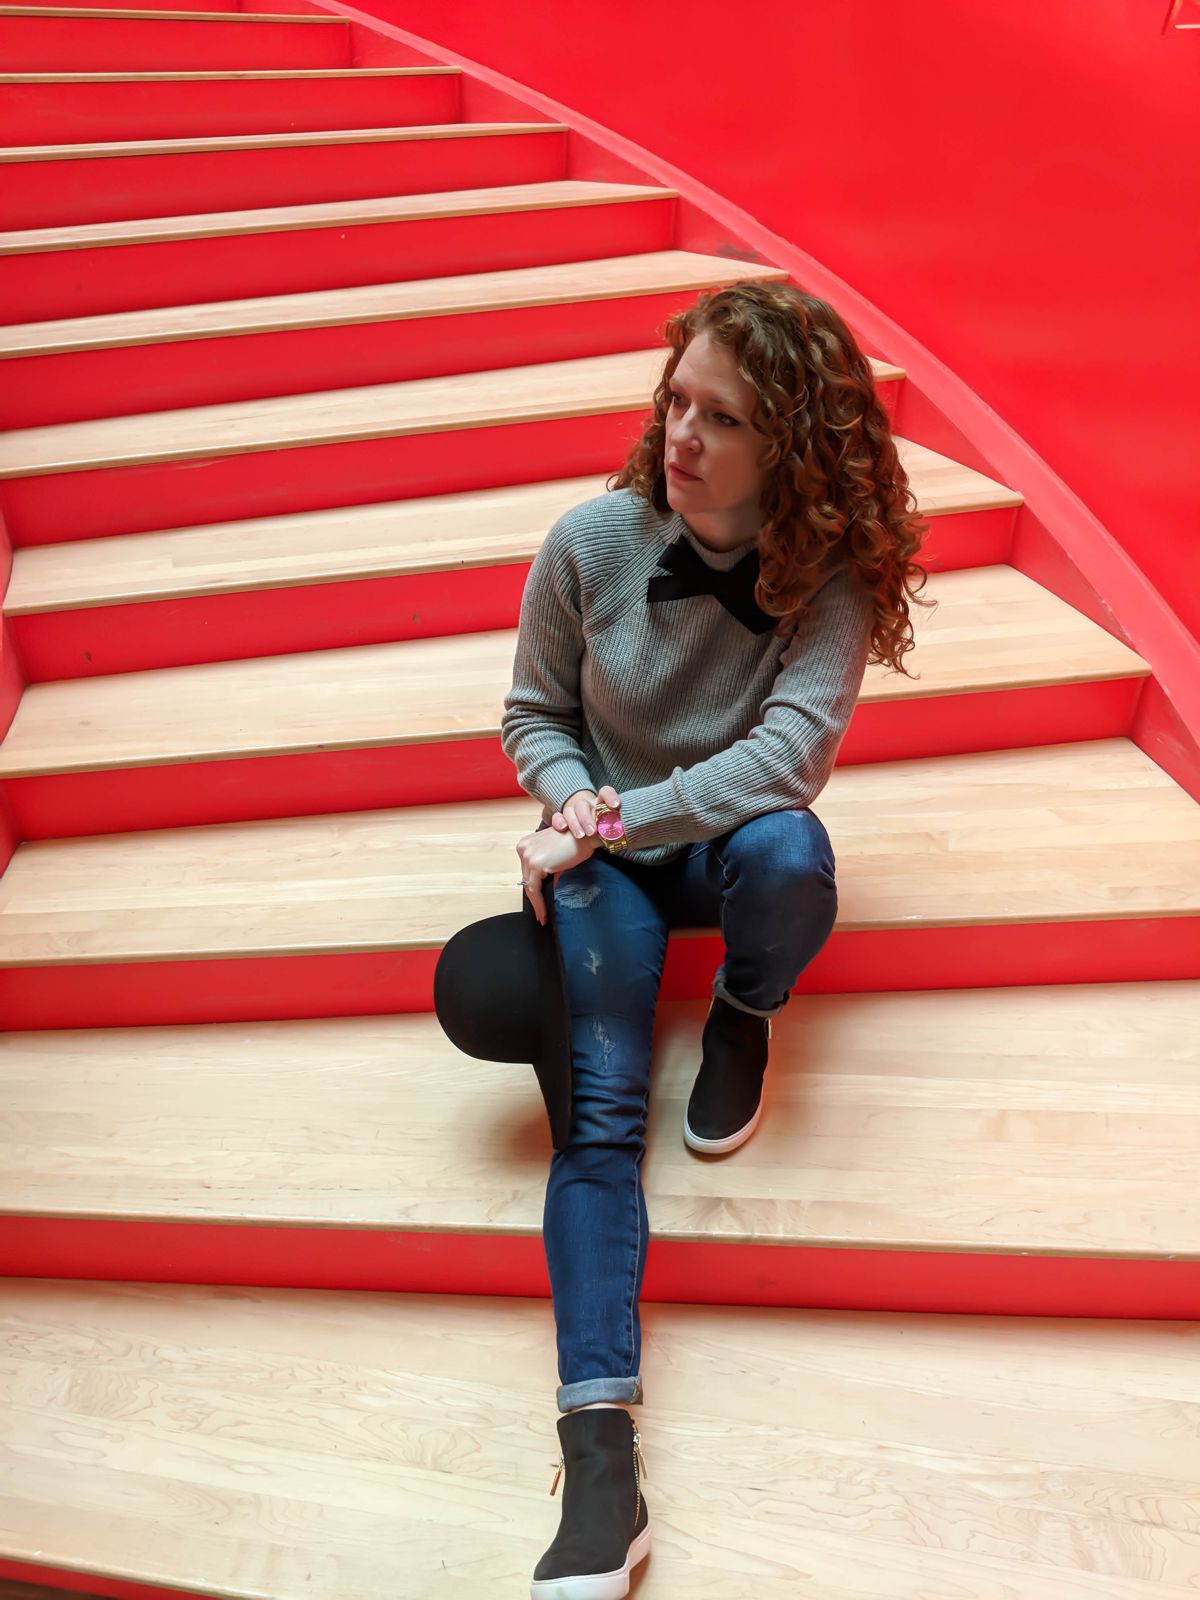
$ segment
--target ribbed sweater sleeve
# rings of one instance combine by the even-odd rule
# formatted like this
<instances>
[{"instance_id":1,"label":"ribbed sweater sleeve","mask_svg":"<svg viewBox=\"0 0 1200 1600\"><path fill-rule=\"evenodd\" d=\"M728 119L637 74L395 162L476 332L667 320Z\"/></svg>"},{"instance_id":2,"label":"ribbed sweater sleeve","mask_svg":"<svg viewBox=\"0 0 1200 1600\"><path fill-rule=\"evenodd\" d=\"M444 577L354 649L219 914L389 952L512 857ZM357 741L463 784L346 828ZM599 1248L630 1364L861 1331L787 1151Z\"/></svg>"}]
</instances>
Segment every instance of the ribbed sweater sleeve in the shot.
<instances>
[{"instance_id":1,"label":"ribbed sweater sleeve","mask_svg":"<svg viewBox=\"0 0 1200 1600\"><path fill-rule=\"evenodd\" d=\"M570 511L554 523L534 557L523 593L511 691L505 696L501 732L502 751L514 765L521 788L555 812L579 789L595 790L581 744L580 662L584 651L579 572L564 536Z\"/></svg>"},{"instance_id":2,"label":"ribbed sweater sleeve","mask_svg":"<svg viewBox=\"0 0 1200 1600\"><path fill-rule=\"evenodd\" d=\"M632 850L673 842L697 842L716 837L765 812L810 806L826 786L858 698L869 654L874 608L873 598L856 585L848 568L833 575L817 594L818 616L802 624L782 655L777 675L761 709L761 719L745 737L688 768L676 767L664 781L620 791L622 820Z\"/></svg>"}]
</instances>

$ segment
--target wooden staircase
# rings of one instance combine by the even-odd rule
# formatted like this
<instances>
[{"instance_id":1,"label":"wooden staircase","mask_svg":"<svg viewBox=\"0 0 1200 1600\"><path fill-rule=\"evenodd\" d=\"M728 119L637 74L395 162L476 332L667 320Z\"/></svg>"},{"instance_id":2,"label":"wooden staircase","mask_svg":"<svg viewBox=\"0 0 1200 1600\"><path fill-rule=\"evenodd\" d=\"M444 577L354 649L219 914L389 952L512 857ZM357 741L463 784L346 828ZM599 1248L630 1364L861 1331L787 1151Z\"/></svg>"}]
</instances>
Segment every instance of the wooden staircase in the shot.
<instances>
[{"instance_id":1,"label":"wooden staircase","mask_svg":"<svg viewBox=\"0 0 1200 1600\"><path fill-rule=\"evenodd\" d=\"M0 883L0 1581L114 1596L212 1595L227 1600L467 1600L521 1593L557 1524L554 1336L539 1230L550 1143L533 1072L461 1056L432 1015L432 974L440 947L466 922L517 908L515 841L538 820L497 740L524 580L547 528L622 465L662 366L661 321L709 286L788 274L725 249L683 247L676 191L639 180L544 116L470 117L464 75L301 0L259 14L201 0L190 6L0 7L0 508L13 550L0 681L21 684L0 750L0 802L18 843ZM763 1127L731 1161L696 1158L680 1137L720 936L707 927L672 934L659 1009L645 1184L653 1234L644 1295L645 1440L655 1545L630 1591L642 1599L1195 1600L1200 1421L1200 804L1129 736L1152 666L1120 632L1118 598L1054 592L1019 567L1022 495L904 428L906 373L876 350L874 368L922 514L935 610L914 609L913 680L872 667L819 811L838 852L839 923L776 1028Z\"/></svg>"}]
</instances>

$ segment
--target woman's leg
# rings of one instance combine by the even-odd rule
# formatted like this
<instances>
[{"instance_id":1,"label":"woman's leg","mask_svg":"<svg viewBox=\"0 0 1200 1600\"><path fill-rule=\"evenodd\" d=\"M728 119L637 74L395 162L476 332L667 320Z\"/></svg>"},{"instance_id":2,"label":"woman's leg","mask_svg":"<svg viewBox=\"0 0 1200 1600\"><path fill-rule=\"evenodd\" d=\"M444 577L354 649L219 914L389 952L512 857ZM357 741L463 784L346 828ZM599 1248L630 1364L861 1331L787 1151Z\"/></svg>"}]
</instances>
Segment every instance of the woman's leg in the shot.
<instances>
[{"instance_id":1,"label":"woman's leg","mask_svg":"<svg viewBox=\"0 0 1200 1600\"><path fill-rule=\"evenodd\" d=\"M768 1061L771 1020L786 1005L798 976L828 940L838 913L833 851L824 827L811 810L798 808L764 814L688 852L664 899L670 926L718 924L725 939L725 957L713 981L713 998L703 1029L700 1067L688 1100L683 1129L684 1143L702 1155L727 1155L753 1135L761 1117L763 1080Z\"/></svg>"},{"instance_id":2,"label":"woman's leg","mask_svg":"<svg viewBox=\"0 0 1200 1600\"><path fill-rule=\"evenodd\" d=\"M799 976L826 943L836 920L838 903L833 849L825 828L813 811L799 808L762 814L717 839L693 846L677 873L667 909L671 927L718 925L724 938L725 958L714 977L713 995L739 1010L761 1017L773 1017L783 1009Z\"/></svg>"},{"instance_id":3,"label":"woman's leg","mask_svg":"<svg viewBox=\"0 0 1200 1600\"><path fill-rule=\"evenodd\" d=\"M553 1155L545 1198L543 1236L553 1295L559 1358L558 1408L565 1413L597 1401L637 1404L643 1399L640 1371L641 1334L638 1307L647 1250L647 1214L641 1179L653 1028L667 939L667 923L646 883L654 869L616 861L599 852L558 877L554 890L554 911L570 1004L573 1071L573 1116L569 1144Z\"/></svg>"}]
</instances>

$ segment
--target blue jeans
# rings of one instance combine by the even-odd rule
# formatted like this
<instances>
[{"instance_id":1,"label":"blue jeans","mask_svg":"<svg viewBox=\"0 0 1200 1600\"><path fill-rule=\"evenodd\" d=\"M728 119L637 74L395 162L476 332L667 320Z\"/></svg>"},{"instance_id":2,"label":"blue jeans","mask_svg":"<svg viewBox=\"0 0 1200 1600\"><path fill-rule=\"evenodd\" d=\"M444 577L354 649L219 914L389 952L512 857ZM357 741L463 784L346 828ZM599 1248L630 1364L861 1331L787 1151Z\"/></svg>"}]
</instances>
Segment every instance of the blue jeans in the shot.
<instances>
[{"instance_id":1,"label":"blue jeans","mask_svg":"<svg viewBox=\"0 0 1200 1600\"><path fill-rule=\"evenodd\" d=\"M570 1143L552 1157L545 1199L543 1233L557 1329L561 1413L595 1401L641 1403L639 1302L648 1244L647 1210L641 1181L653 1029L669 928L715 926L721 930L726 951L713 983L713 995L750 1014L770 1018L782 1010L799 975L826 943L838 913L834 853L824 826L810 808L769 812L661 864L638 864L600 850L560 875L552 893L570 1003L574 1101Z\"/></svg>"}]
</instances>

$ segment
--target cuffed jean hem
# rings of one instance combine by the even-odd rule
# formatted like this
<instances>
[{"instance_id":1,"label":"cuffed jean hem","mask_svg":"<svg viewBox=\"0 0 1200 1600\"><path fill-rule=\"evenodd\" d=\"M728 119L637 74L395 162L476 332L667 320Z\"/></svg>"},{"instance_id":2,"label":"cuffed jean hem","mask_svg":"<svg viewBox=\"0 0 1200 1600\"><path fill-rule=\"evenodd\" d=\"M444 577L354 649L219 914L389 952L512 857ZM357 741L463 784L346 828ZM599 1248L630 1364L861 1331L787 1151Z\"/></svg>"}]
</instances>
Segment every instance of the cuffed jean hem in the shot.
<instances>
[{"instance_id":1,"label":"cuffed jean hem","mask_svg":"<svg viewBox=\"0 0 1200 1600\"><path fill-rule=\"evenodd\" d=\"M751 1007L728 992L722 980L722 975L719 971L714 980L712 994L714 998L720 998L734 1008L754 1016L770 1019L778 1016L783 1009L782 1005L770 1010L763 1010Z\"/></svg>"},{"instance_id":2,"label":"cuffed jean hem","mask_svg":"<svg viewBox=\"0 0 1200 1600\"><path fill-rule=\"evenodd\" d=\"M559 1410L564 1413L588 1404L604 1401L628 1404L640 1404L644 1401L641 1376L632 1377L592 1379L559 1386L556 1397Z\"/></svg>"}]
</instances>

